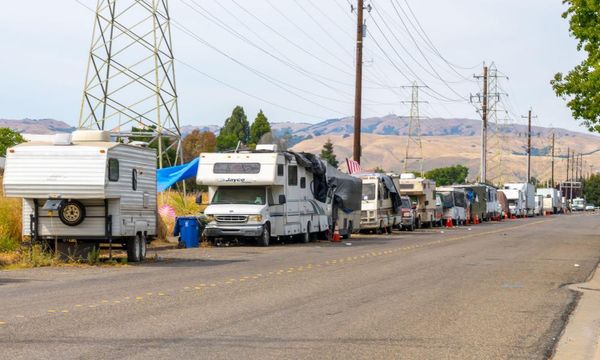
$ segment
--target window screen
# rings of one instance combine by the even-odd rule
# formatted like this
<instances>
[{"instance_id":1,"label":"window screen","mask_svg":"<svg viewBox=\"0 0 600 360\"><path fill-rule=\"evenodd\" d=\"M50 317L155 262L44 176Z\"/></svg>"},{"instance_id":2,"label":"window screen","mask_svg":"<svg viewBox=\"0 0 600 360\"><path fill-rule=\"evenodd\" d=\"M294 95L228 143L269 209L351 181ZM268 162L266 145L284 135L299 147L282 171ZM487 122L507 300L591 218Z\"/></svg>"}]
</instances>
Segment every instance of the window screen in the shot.
<instances>
[{"instance_id":1,"label":"window screen","mask_svg":"<svg viewBox=\"0 0 600 360\"><path fill-rule=\"evenodd\" d=\"M288 185L293 186L297 186L298 184L298 170L297 166L288 166Z\"/></svg>"},{"instance_id":2,"label":"window screen","mask_svg":"<svg viewBox=\"0 0 600 360\"><path fill-rule=\"evenodd\" d=\"M282 164L278 164L277 167L277 176L284 176L284 165Z\"/></svg>"},{"instance_id":3,"label":"window screen","mask_svg":"<svg viewBox=\"0 0 600 360\"><path fill-rule=\"evenodd\" d=\"M213 168L214 174L258 174L260 171L260 167L261 167L259 163L215 163Z\"/></svg>"},{"instance_id":4,"label":"window screen","mask_svg":"<svg viewBox=\"0 0 600 360\"><path fill-rule=\"evenodd\" d=\"M306 179L305 177L301 177L300 180L300 187L304 189L305 187L306 189Z\"/></svg>"},{"instance_id":5,"label":"window screen","mask_svg":"<svg viewBox=\"0 0 600 360\"><path fill-rule=\"evenodd\" d=\"M115 182L119 180L119 162L117 159L111 158L108 161L108 173L109 181L113 181Z\"/></svg>"}]
</instances>

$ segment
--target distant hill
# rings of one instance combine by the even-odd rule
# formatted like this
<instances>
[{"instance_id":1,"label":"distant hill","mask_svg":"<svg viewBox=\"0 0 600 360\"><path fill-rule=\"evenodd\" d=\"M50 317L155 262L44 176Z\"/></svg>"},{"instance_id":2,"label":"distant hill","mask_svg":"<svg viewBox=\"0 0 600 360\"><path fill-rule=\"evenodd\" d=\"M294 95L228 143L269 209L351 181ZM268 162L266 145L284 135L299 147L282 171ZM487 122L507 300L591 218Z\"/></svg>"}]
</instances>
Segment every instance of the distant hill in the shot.
<instances>
[{"instance_id":1,"label":"distant hill","mask_svg":"<svg viewBox=\"0 0 600 360\"><path fill-rule=\"evenodd\" d=\"M0 119L0 127L5 127L10 128L21 133L34 134L53 134L58 133L71 132L75 130L75 128L62 121L51 119L24 119L18 120Z\"/></svg>"}]
</instances>

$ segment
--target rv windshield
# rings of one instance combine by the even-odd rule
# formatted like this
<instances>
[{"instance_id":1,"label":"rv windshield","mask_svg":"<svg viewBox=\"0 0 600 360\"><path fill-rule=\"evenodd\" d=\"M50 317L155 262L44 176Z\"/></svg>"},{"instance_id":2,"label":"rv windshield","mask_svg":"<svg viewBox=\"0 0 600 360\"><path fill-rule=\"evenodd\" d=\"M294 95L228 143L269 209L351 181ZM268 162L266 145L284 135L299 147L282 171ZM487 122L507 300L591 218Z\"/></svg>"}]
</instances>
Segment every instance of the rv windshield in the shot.
<instances>
[{"instance_id":1,"label":"rv windshield","mask_svg":"<svg viewBox=\"0 0 600 360\"><path fill-rule=\"evenodd\" d=\"M370 183L363 183L362 188L362 199L365 200L374 200L376 196L376 188L375 184Z\"/></svg>"},{"instance_id":2,"label":"rv windshield","mask_svg":"<svg viewBox=\"0 0 600 360\"><path fill-rule=\"evenodd\" d=\"M455 205L454 204L453 198L451 193L439 193L439 195L440 195L443 208L447 209L449 208L451 208Z\"/></svg>"},{"instance_id":3,"label":"rv windshield","mask_svg":"<svg viewBox=\"0 0 600 360\"><path fill-rule=\"evenodd\" d=\"M266 205L266 188L258 186L246 186L244 187L219 187L213 197L212 204L241 204Z\"/></svg>"}]
</instances>

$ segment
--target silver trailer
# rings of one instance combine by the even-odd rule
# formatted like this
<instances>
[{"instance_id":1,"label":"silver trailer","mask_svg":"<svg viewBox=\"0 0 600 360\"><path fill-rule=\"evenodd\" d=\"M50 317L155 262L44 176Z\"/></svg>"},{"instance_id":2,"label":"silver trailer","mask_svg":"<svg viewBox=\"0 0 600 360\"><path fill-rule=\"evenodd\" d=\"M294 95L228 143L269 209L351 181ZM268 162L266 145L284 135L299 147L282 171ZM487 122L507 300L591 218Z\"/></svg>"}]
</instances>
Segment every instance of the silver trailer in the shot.
<instances>
[{"instance_id":1,"label":"silver trailer","mask_svg":"<svg viewBox=\"0 0 600 360\"><path fill-rule=\"evenodd\" d=\"M143 260L146 253L146 245L156 234L157 213L156 192L156 151L145 147L111 142L109 134L103 131L79 130L68 136L58 136L54 142L36 142L24 143L8 149L3 184L4 196L23 198L23 235L34 241L44 241L53 246L62 243L105 243L123 245L127 250L129 260L134 262Z\"/></svg>"}]
</instances>

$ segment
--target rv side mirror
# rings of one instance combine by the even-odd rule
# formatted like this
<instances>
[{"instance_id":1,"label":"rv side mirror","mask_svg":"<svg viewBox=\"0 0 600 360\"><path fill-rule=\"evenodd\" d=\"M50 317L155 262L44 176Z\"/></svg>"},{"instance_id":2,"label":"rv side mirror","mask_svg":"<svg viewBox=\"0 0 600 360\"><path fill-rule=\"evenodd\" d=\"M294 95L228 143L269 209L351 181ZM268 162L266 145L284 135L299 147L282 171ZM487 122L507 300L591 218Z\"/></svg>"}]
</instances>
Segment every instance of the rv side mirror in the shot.
<instances>
[{"instance_id":1,"label":"rv side mirror","mask_svg":"<svg viewBox=\"0 0 600 360\"><path fill-rule=\"evenodd\" d=\"M282 205L286 203L286 196L282 194L280 195L279 196L279 205Z\"/></svg>"}]
</instances>

